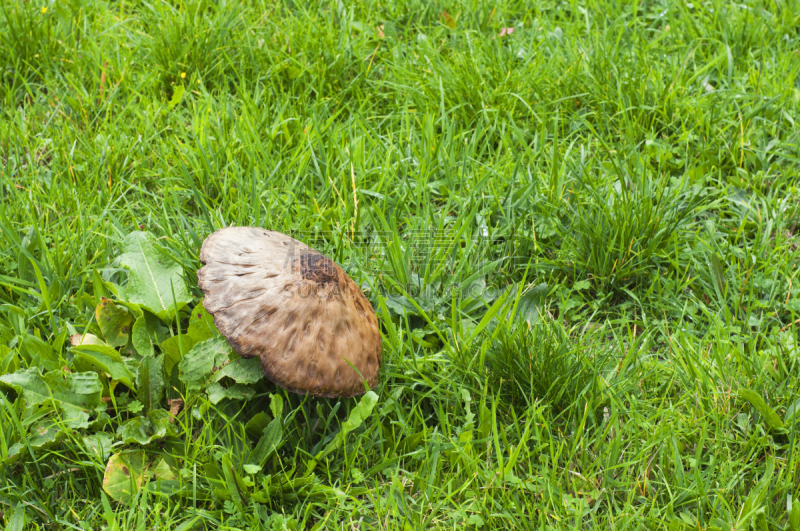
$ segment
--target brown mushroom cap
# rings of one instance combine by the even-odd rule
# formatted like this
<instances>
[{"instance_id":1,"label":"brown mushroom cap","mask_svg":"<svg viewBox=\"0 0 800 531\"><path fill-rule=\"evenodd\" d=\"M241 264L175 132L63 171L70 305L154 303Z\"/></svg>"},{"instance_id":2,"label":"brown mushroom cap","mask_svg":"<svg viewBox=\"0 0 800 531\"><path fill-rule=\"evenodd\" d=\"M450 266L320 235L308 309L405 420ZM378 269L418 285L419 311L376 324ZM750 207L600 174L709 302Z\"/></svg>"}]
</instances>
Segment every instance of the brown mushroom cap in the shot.
<instances>
[{"instance_id":1,"label":"brown mushroom cap","mask_svg":"<svg viewBox=\"0 0 800 531\"><path fill-rule=\"evenodd\" d=\"M377 385L382 350L377 318L369 302L360 289L338 265L312 248L285 234L254 227L228 227L215 232L206 239L201 248L200 261L205 265L198 272L198 284L205 294L204 307L213 315L216 326L243 358L259 356L266 376L275 383L296 393L327 397L348 397L364 393L365 388L358 370L371 388Z\"/></svg>"}]
</instances>

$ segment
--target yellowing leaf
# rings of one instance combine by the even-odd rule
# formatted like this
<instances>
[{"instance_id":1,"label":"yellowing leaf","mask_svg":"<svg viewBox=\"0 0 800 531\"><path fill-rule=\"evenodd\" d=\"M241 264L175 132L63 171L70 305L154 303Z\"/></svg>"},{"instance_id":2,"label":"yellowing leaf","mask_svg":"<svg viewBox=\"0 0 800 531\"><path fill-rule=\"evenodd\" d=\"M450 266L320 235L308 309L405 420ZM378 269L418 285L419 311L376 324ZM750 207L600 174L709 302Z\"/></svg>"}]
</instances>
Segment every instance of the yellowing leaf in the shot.
<instances>
[{"instance_id":1,"label":"yellowing leaf","mask_svg":"<svg viewBox=\"0 0 800 531\"><path fill-rule=\"evenodd\" d=\"M452 29L456 29L456 23L454 18L453 18L446 10L442 12L442 18L445 24L446 25Z\"/></svg>"},{"instance_id":2,"label":"yellowing leaf","mask_svg":"<svg viewBox=\"0 0 800 531\"><path fill-rule=\"evenodd\" d=\"M95 314L97 322L108 344L114 347L126 346L131 331L133 320L133 316L126 310L118 306L111 300L104 298L96 307Z\"/></svg>"},{"instance_id":3,"label":"yellowing leaf","mask_svg":"<svg viewBox=\"0 0 800 531\"><path fill-rule=\"evenodd\" d=\"M72 346L87 345L107 345L101 339L93 334L85 333L87 334L75 334L70 337L70 342Z\"/></svg>"},{"instance_id":4,"label":"yellowing leaf","mask_svg":"<svg viewBox=\"0 0 800 531\"><path fill-rule=\"evenodd\" d=\"M144 451L133 450L115 454L109 459L103 481L103 489L111 498L126 505L135 496L144 481L146 469L146 455Z\"/></svg>"}]
</instances>

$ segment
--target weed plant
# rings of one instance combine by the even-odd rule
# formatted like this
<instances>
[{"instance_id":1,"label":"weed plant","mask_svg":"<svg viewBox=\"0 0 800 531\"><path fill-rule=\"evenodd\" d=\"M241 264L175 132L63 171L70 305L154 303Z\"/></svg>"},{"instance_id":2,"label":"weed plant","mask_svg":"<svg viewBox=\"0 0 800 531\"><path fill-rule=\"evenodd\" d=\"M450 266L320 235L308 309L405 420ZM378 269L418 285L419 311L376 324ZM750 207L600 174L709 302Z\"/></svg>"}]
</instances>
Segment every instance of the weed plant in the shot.
<instances>
[{"instance_id":1,"label":"weed plant","mask_svg":"<svg viewBox=\"0 0 800 531\"><path fill-rule=\"evenodd\" d=\"M596 2L498 2L187 0L0 0L0 524L7 529L649 529L800 529L798 355L800 312L798 175L800 106L800 5L797 0ZM380 319L384 362L379 386L359 398L336 400L297 396L274 386L219 338L197 288L199 246L212 231L230 225L255 225L291 234L332 257L361 286Z\"/></svg>"}]
</instances>

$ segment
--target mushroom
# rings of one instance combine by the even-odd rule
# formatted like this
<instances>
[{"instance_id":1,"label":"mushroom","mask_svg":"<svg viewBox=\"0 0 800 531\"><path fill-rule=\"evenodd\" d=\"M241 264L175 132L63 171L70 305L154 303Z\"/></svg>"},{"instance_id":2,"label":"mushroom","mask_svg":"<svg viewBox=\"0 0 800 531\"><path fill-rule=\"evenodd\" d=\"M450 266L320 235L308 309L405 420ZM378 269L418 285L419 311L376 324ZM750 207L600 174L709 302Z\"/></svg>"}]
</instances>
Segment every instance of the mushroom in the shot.
<instances>
[{"instance_id":1,"label":"mushroom","mask_svg":"<svg viewBox=\"0 0 800 531\"><path fill-rule=\"evenodd\" d=\"M325 397L349 397L366 392L363 380L372 388L377 385L382 349L378 322L373 308L360 289L338 265L314 249L285 234L256 227L228 227L216 231L203 242L199 258L204 265L198 272L199 286L205 294L204 307L213 316L215 324L231 345L244 358L259 357L265 376L278 385L296 393Z\"/></svg>"}]
</instances>

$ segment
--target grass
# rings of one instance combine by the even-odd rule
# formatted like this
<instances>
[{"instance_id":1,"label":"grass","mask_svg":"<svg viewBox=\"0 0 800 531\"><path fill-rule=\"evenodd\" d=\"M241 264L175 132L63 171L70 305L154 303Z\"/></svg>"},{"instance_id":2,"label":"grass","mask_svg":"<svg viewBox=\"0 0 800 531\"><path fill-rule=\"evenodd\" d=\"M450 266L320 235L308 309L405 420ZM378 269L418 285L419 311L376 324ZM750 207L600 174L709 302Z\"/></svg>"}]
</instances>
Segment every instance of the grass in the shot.
<instances>
[{"instance_id":1,"label":"grass","mask_svg":"<svg viewBox=\"0 0 800 531\"><path fill-rule=\"evenodd\" d=\"M0 434L0 520L7 529L800 529L797 439L800 404L798 177L800 102L800 5L796 0L592 2L351 2L8 0L0 4ZM156 375L189 355L181 345L156 343L150 362L124 344L116 371L138 370L129 386L87 361L88 351L70 345L71 334L104 335L94 315L104 296L120 302L122 244L129 233L145 229L157 238L159 252L179 264L192 298L182 313L146 325L163 337L184 337L202 293L196 287L199 246L211 231L227 225L257 225L295 235L333 257L364 288L381 321L384 363L376 401L304 399L262 381L246 385L248 396L212 400L210 391L168 374L154 404L138 399L160 381ZM85 415L63 395L37 400L8 382L32 369L54 389L85 374L100 382L106 410ZM122 455L149 480L122 502L103 489L104 477ZM172 423L164 416L177 397L186 402Z\"/></svg>"}]
</instances>

